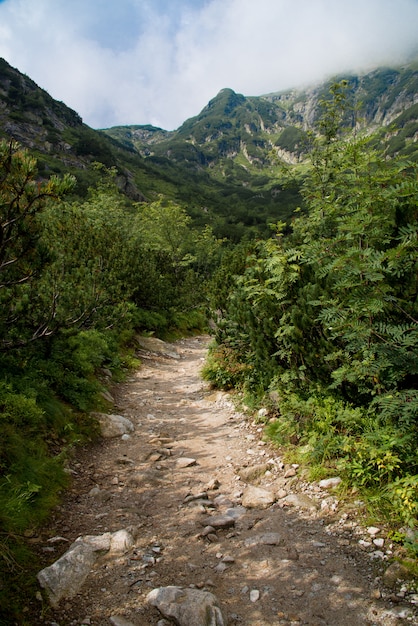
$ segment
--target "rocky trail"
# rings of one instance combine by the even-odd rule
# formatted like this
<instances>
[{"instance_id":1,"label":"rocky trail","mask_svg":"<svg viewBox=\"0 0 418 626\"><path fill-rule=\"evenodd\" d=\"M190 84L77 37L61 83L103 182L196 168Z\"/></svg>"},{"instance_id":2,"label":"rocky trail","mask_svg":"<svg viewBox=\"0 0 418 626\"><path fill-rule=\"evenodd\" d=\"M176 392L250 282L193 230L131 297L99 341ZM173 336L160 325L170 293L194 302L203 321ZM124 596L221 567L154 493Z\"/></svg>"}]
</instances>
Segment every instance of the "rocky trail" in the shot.
<instances>
[{"instance_id":1,"label":"rocky trail","mask_svg":"<svg viewBox=\"0 0 418 626\"><path fill-rule=\"evenodd\" d=\"M382 529L361 527L355 509L341 511L332 483L308 484L298 475L298 467L285 465L276 450L262 440L261 424L236 411L228 393L211 391L199 376L209 341L207 337L193 337L170 344L144 345L139 354L143 364L126 382L113 388L114 413L125 418L110 425L116 430L72 459L73 487L38 541L45 567L38 577L53 606L43 600L37 624L56 625L125 626L233 626L309 625L314 626L390 626L417 623L417 591L395 582L401 574L389 561L393 550Z\"/></svg>"}]
</instances>

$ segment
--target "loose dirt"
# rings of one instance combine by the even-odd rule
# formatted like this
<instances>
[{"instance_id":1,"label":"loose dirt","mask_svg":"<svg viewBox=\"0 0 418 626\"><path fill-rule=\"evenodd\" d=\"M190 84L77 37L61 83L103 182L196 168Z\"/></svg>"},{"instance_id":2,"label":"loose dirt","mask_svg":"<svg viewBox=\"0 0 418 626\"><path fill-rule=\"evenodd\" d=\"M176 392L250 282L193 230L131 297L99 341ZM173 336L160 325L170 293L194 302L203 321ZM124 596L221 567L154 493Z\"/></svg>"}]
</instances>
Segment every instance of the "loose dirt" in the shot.
<instances>
[{"instance_id":1,"label":"loose dirt","mask_svg":"<svg viewBox=\"0 0 418 626\"><path fill-rule=\"evenodd\" d=\"M157 625L162 617L156 608L147 605L146 596L153 588L170 585L189 586L208 590L217 596L228 625L257 626L308 624L312 626L396 625L413 622L411 605L393 604L394 598L382 588L380 576L386 564L359 545L359 537L364 537L355 509L343 514L338 505L321 508L321 501L330 495L308 486L297 476L284 478L290 467L282 465L278 451L262 440L261 424L237 411L227 393L212 391L199 375L207 350L209 337L194 337L173 343L180 359L141 351L142 366L127 381L114 387L115 412L129 418L136 427L130 438L105 439L78 454L71 464L73 479L71 490L44 534L45 566L57 559L79 535L96 535L129 527L135 534L135 546L122 557L99 560L76 597L62 601L57 609L44 608L38 623L63 626L71 624L105 626L126 622L135 626ZM256 481L257 485L280 495L310 493L315 506L291 506L283 496L267 508L240 508L247 484L237 475L240 470L268 462L271 468ZM223 513L230 507L241 514L233 527L216 530L203 537L205 518ZM263 536L277 539L273 545L264 542ZM46 541L48 537L62 537L55 543ZM187 467L186 458L196 462Z\"/></svg>"}]
</instances>

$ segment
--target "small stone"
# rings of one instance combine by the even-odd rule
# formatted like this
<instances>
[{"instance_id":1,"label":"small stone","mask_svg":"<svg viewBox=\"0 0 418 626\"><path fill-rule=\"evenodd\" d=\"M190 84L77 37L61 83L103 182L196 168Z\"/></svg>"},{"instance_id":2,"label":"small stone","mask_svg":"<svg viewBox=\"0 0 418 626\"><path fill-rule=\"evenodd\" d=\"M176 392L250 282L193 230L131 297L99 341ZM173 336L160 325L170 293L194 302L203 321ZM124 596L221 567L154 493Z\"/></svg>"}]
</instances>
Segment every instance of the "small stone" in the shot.
<instances>
[{"instance_id":1,"label":"small stone","mask_svg":"<svg viewBox=\"0 0 418 626\"><path fill-rule=\"evenodd\" d=\"M222 557L222 562L227 564L231 564L235 563L235 560L232 556L228 555L224 555L226 556Z\"/></svg>"},{"instance_id":2,"label":"small stone","mask_svg":"<svg viewBox=\"0 0 418 626\"><path fill-rule=\"evenodd\" d=\"M270 532L264 533L249 537L244 542L246 547L249 547L262 545L277 546L281 545L285 542L282 537L279 533Z\"/></svg>"},{"instance_id":3,"label":"small stone","mask_svg":"<svg viewBox=\"0 0 418 626\"><path fill-rule=\"evenodd\" d=\"M289 494L286 498L285 503L288 505L297 507L306 510L318 510L318 503L314 500L308 496L302 493L298 494Z\"/></svg>"},{"instance_id":4,"label":"small stone","mask_svg":"<svg viewBox=\"0 0 418 626\"><path fill-rule=\"evenodd\" d=\"M206 489L210 491L219 489L220 485L220 484L219 480L215 479L211 479L206 486Z\"/></svg>"},{"instance_id":5,"label":"small stone","mask_svg":"<svg viewBox=\"0 0 418 626\"><path fill-rule=\"evenodd\" d=\"M235 520L233 517L225 515L220 515L218 516L213 516L203 519L202 523L205 527L210 526L215 529L219 529L228 528L235 524Z\"/></svg>"},{"instance_id":6,"label":"small stone","mask_svg":"<svg viewBox=\"0 0 418 626\"><path fill-rule=\"evenodd\" d=\"M380 529L376 527L370 526L372 527L368 527L367 530L368 534L372 536L376 536L380 531Z\"/></svg>"},{"instance_id":7,"label":"small stone","mask_svg":"<svg viewBox=\"0 0 418 626\"><path fill-rule=\"evenodd\" d=\"M297 473L295 468L291 467L284 473L284 478L287 478L295 476L296 474Z\"/></svg>"},{"instance_id":8,"label":"small stone","mask_svg":"<svg viewBox=\"0 0 418 626\"><path fill-rule=\"evenodd\" d=\"M378 547L381 548L383 547L385 542L383 538L375 538L377 539L373 539L373 544Z\"/></svg>"},{"instance_id":9,"label":"small stone","mask_svg":"<svg viewBox=\"0 0 418 626\"><path fill-rule=\"evenodd\" d=\"M260 464L245 468L241 468L238 473L241 479L245 482L249 482L254 481L258 479L264 475L270 469L270 465L266 463L264 464Z\"/></svg>"},{"instance_id":10,"label":"small stone","mask_svg":"<svg viewBox=\"0 0 418 626\"><path fill-rule=\"evenodd\" d=\"M249 486L244 492L242 500L242 504L244 507L251 508L265 509L272 505L276 500L275 494L271 491L251 486Z\"/></svg>"},{"instance_id":11,"label":"small stone","mask_svg":"<svg viewBox=\"0 0 418 626\"><path fill-rule=\"evenodd\" d=\"M176 464L177 468L182 469L196 465L196 459L193 458L181 457L177 460Z\"/></svg>"},{"instance_id":12,"label":"small stone","mask_svg":"<svg viewBox=\"0 0 418 626\"><path fill-rule=\"evenodd\" d=\"M288 494L288 492L284 489L279 489L277 493L277 497L278 499L282 499L286 497Z\"/></svg>"},{"instance_id":13,"label":"small stone","mask_svg":"<svg viewBox=\"0 0 418 626\"><path fill-rule=\"evenodd\" d=\"M333 478L324 479L319 482L319 486L323 489L330 489L334 488L340 484L342 480L340 477L331 477Z\"/></svg>"},{"instance_id":14,"label":"small stone","mask_svg":"<svg viewBox=\"0 0 418 626\"><path fill-rule=\"evenodd\" d=\"M259 590L255 590L255 589L250 591L250 601L253 602L253 603L258 601L260 597L260 593Z\"/></svg>"},{"instance_id":15,"label":"small stone","mask_svg":"<svg viewBox=\"0 0 418 626\"><path fill-rule=\"evenodd\" d=\"M214 569L215 572L219 573L223 573L227 568L227 564L223 562L219 562Z\"/></svg>"}]
</instances>

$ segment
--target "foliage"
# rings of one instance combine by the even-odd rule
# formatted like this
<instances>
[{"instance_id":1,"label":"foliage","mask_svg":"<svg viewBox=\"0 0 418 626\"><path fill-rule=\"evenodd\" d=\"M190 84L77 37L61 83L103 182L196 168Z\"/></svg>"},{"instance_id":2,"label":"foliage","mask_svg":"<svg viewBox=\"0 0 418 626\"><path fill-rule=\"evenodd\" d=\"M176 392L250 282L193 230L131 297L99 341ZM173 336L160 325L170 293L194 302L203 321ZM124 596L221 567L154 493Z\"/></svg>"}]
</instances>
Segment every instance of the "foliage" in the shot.
<instances>
[{"instance_id":1,"label":"foliage","mask_svg":"<svg viewBox=\"0 0 418 626\"><path fill-rule=\"evenodd\" d=\"M0 149L0 538L0 573L16 558L21 544L13 537L39 525L57 502L68 481L64 465L73 445L96 436L98 428L88 412L108 408L102 394L105 389L104 369L114 372L120 377L125 365L137 363L129 344L137 331L157 332L166 336L204 329L206 286L210 275L217 263L222 243L215 238L209 228L194 230L184 209L172 202L159 200L149 205L133 205L118 191L116 170L97 164L96 171L100 182L82 199L64 200L63 195L75 189L72 176L39 182L34 159L16 144L2 142ZM3 589L10 590L19 578L17 570Z\"/></svg>"},{"instance_id":2,"label":"foliage","mask_svg":"<svg viewBox=\"0 0 418 626\"><path fill-rule=\"evenodd\" d=\"M334 86L324 104L324 114L319 123L320 134L313 142L310 169L305 178L303 190L307 213L295 215L290 233L279 223L275 237L258 244L241 274L229 281L235 285L227 298L219 289L213 305L223 311L216 335L219 344L239 353L239 360L249 368L245 373L245 385L259 393L260 387L279 396L279 418L271 428L271 435L281 443L298 443L311 463L323 462L340 471L347 480L361 488L393 489L397 481L405 480L405 488L394 501L400 516L409 521L416 512L413 504L416 493L412 487L407 489L418 470L417 405L418 292L417 273L417 205L418 191L416 168L412 163L386 159L370 147L368 138L344 136L342 130L347 114L346 82Z\"/></svg>"}]
</instances>

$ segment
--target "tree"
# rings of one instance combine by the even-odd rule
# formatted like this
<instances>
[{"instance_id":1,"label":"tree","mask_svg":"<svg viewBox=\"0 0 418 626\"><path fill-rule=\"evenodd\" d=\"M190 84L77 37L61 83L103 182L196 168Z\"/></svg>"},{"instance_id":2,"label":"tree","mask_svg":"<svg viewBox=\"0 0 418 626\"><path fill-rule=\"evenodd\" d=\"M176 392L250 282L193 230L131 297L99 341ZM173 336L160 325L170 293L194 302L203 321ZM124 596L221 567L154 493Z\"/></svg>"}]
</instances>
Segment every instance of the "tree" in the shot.
<instances>
[{"instance_id":1,"label":"tree","mask_svg":"<svg viewBox=\"0 0 418 626\"><path fill-rule=\"evenodd\" d=\"M74 178L66 174L60 181L56 176L45 182L36 181L36 161L25 151L21 150L16 142L1 141L0 146L0 329L0 350L6 350L45 335L46 327L44 323L32 328L29 334L20 335L20 323L28 306L28 295L31 283L39 276L46 262L46 251L40 244L41 229L39 216L50 202L58 202L61 197L74 187Z\"/></svg>"}]
</instances>

